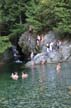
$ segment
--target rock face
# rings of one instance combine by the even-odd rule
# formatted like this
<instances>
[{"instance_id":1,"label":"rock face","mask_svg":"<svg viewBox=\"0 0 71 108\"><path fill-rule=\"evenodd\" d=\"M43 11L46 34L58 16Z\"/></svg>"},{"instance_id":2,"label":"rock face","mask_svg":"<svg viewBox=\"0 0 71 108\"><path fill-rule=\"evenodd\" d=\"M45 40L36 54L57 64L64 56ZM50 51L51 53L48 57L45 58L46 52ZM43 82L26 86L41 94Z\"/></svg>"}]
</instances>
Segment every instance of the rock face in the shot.
<instances>
[{"instance_id":1,"label":"rock face","mask_svg":"<svg viewBox=\"0 0 71 108\"><path fill-rule=\"evenodd\" d=\"M44 37L44 44L47 44L48 43L56 40L56 36L54 32L50 31L49 30L48 35L47 33Z\"/></svg>"},{"instance_id":2,"label":"rock face","mask_svg":"<svg viewBox=\"0 0 71 108\"><path fill-rule=\"evenodd\" d=\"M18 43L21 48L22 48L22 52L26 54L28 54L32 51L35 50L36 43L33 32L30 32L28 31L23 34L22 35L20 38Z\"/></svg>"},{"instance_id":3,"label":"rock face","mask_svg":"<svg viewBox=\"0 0 71 108\"><path fill-rule=\"evenodd\" d=\"M64 61L70 59L71 53L71 44L66 41L64 42L63 42L62 46L59 48L61 48L61 52L63 56L63 58L62 58Z\"/></svg>"},{"instance_id":4,"label":"rock face","mask_svg":"<svg viewBox=\"0 0 71 108\"><path fill-rule=\"evenodd\" d=\"M47 57L51 59L50 60L53 62L56 62L61 61L62 57L61 53L58 51L54 51L49 53L49 57ZM47 63L48 61L48 60L47 58Z\"/></svg>"},{"instance_id":5,"label":"rock face","mask_svg":"<svg viewBox=\"0 0 71 108\"><path fill-rule=\"evenodd\" d=\"M43 43L41 45L40 43L41 52L34 56L33 60L32 62L32 60L27 63L26 66L28 66L32 65L32 63L34 60L34 64L39 64L43 61L48 63L55 63L64 61L69 60L67 61L71 60L71 43L67 42L69 41L64 41L59 45L59 49L58 47L57 49L55 45L55 49L51 51L47 52L47 48L46 44L49 43L53 42L57 42L58 40L56 37L55 33L51 31L47 33L44 37ZM19 42L18 42L20 47L21 47L23 52L27 54L27 53L31 53L30 52L35 50L36 45L36 41L33 34L32 33L28 31L29 32L25 32L24 35L23 33L19 40Z\"/></svg>"}]
</instances>

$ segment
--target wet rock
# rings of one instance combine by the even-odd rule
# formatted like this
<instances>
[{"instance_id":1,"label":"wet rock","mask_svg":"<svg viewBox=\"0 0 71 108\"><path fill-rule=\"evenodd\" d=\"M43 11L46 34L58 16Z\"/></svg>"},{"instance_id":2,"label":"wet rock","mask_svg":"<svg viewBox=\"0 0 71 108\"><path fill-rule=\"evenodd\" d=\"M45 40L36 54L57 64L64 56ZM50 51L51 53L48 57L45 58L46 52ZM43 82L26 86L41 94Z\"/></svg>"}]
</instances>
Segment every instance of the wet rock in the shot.
<instances>
[{"instance_id":1,"label":"wet rock","mask_svg":"<svg viewBox=\"0 0 71 108\"><path fill-rule=\"evenodd\" d=\"M35 65L36 64L39 64L43 62L43 60L45 64L45 62L49 63L53 63L60 62L62 57L61 56L58 52L53 52L55 53L50 53L49 56L45 53L40 53L35 56L34 56L33 60ZM32 61L28 61L30 62L27 62L26 66L31 66L33 63Z\"/></svg>"},{"instance_id":2,"label":"wet rock","mask_svg":"<svg viewBox=\"0 0 71 108\"><path fill-rule=\"evenodd\" d=\"M35 64L39 64L43 61L46 61L47 57L46 57L45 53L41 53L37 54L34 58L34 62Z\"/></svg>"},{"instance_id":3,"label":"wet rock","mask_svg":"<svg viewBox=\"0 0 71 108\"><path fill-rule=\"evenodd\" d=\"M33 61L30 61L26 63L25 66L28 67L29 67L33 65Z\"/></svg>"},{"instance_id":4,"label":"wet rock","mask_svg":"<svg viewBox=\"0 0 71 108\"><path fill-rule=\"evenodd\" d=\"M47 58L46 57L45 53L40 53L36 55L35 55L33 59L33 61L29 61L26 65L27 66L29 66L33 64L34 61L34 64L39 64L44 60L45 62Z\"/></svg>"}]
</instances>

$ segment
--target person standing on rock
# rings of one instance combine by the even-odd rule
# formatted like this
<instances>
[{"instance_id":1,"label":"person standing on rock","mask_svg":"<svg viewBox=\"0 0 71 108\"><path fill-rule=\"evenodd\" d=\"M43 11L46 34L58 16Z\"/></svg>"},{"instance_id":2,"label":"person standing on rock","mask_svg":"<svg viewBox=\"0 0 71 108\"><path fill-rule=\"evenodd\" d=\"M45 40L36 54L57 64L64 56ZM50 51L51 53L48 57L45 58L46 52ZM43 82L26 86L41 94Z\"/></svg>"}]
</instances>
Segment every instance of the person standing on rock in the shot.
<instances>
[{"instance_id":1,"label":"person standing on rock","mask_svg":"<svg viewBox=\"0 0 71 108\"><path fill-rule=\"evenodd\" d=\"M53 51L53 48L54 42L51 42L50 45L50 51Z\"/></svg>"},{"instance_id":2,"label":"person standing on rock","mask_svg":"<svg viewBox=\"0 0 71 108\"><path fill-rule=\"evenodd\" d=\"M47 42L46 46L47 48L47 53L51 52L50 51L50 46Z\"/></svg>"},{"instance_id":3,"label":"person standing on rock","mask_svg":"<svg viewBox=\"0 0 71 108\"><path fill-rule=\"evenodd\" d=\"M32 51L30 56L32 63L33 66L34 64L34 52Z\"/></svg>"},{"instance_id":4,"label":"person standing on rock","mask_svg":"<svg viewBox=\"0 0 71 108\"><path fill-rule=\"evenodd\" d=\"M34 54L32 50L30 57L32 61L33 60Z\"/></svg>"}]
</instances>

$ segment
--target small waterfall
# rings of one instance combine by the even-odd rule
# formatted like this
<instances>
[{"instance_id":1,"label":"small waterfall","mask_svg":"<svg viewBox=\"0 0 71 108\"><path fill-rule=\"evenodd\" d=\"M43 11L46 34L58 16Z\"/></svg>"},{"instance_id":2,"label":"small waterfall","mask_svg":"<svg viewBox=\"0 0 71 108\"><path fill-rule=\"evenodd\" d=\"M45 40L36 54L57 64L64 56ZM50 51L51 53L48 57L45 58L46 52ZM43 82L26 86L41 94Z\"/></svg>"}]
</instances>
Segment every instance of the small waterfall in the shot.
<instances>
[{"instance_id":1,"label":"small waterfall","mask_svg":"<svg viewBox=\"0 0 71 108\"><path fill-rule=\"evenodd\" d=\"M18 51L16 46L14 44L12 47L12 51L14 59L15 62L18 63L22 63L21 59L20 61L21 55L19 53L19 51Z\"/></svg>"}]
</instances>

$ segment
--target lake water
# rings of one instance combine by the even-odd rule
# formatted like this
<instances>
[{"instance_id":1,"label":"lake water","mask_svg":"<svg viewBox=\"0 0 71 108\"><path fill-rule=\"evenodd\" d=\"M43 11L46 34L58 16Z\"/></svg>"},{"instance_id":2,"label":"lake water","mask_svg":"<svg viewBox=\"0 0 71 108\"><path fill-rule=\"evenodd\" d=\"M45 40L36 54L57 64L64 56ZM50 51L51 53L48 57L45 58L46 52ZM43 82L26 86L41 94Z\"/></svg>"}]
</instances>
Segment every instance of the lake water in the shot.
<instances>
[{"instance_id":1,"label":"lake water","mask_svg":"<svg viewBox=\"0 0 71 108\"><path fill-rule=\"evenodd\" d=\"M62 67L61 72L57 72L56 69L56 64L51 64L39 65L32 67L25 68L23 64L7 63L5 64L0 64L0 108L71 108L71 63L62 63L61 65ZM17 71L19 75L19 79L16 81L12 80L11 77L10 78L12 72L14 72ZM28 78L27 78L23 80L21 78L21 73L22 71L26 72L28 74Z\"/></svg>"}]
</instances>

